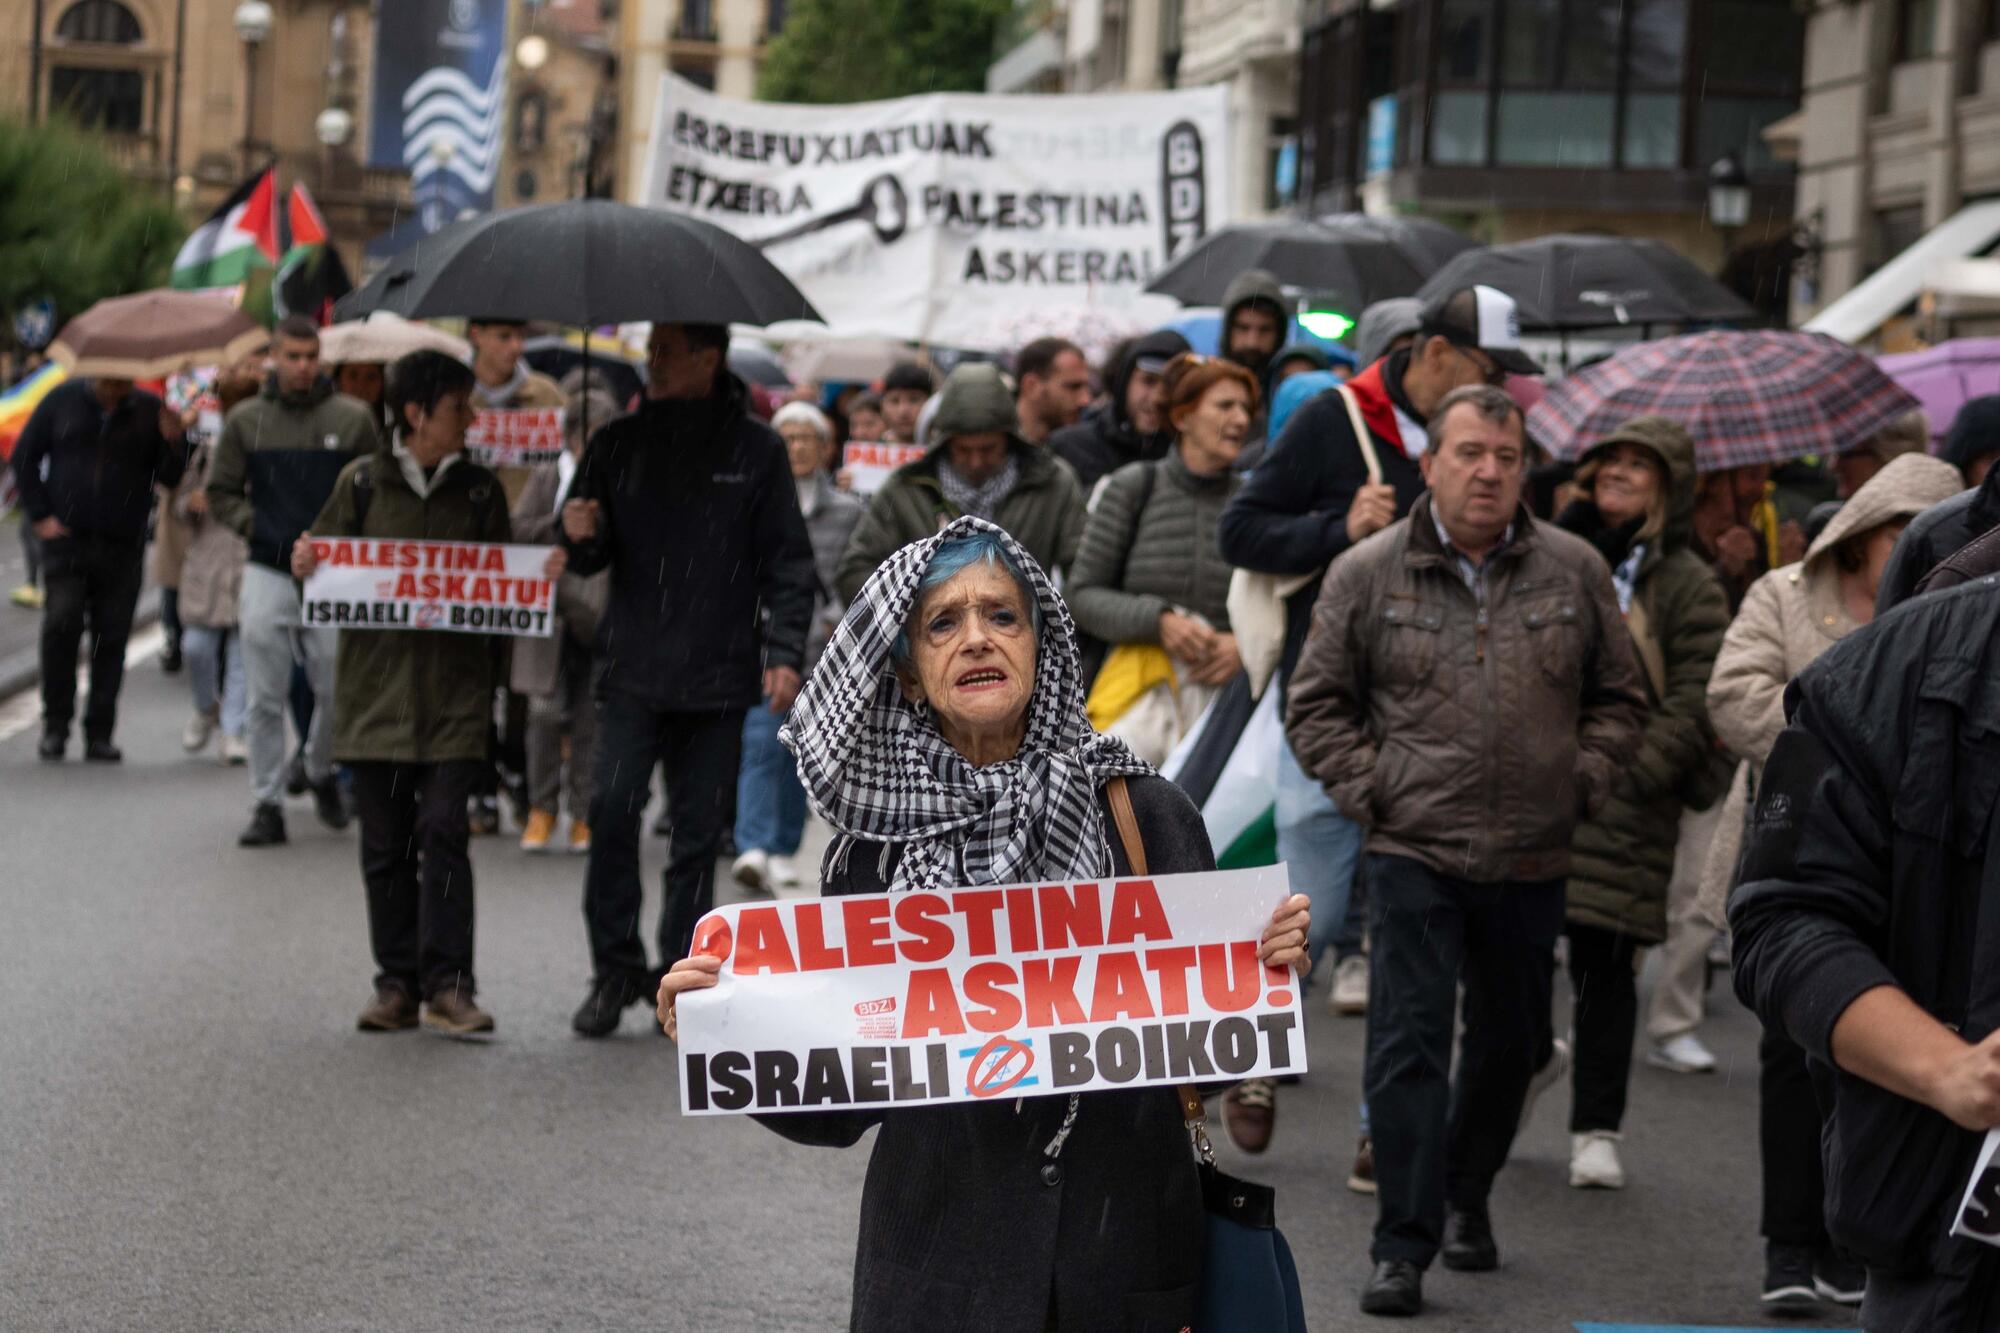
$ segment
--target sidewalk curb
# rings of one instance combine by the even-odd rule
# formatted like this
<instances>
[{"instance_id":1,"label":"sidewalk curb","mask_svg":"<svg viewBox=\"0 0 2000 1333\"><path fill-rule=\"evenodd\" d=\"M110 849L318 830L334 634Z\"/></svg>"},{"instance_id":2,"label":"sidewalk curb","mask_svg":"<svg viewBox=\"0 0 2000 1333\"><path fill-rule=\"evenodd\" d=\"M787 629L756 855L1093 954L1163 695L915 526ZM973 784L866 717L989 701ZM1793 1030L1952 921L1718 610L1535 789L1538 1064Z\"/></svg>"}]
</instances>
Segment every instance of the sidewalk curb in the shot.
<instances>
[{"instance_id":1,"label":"sidewalk curb","mask_svg":"<svg viewBox=\"0 0 2000 1333\"><path fill-rule=\"evenodd\" d=\"M38 688L40 681L39 646L18 651L0 661L0 703L12 698L17 694ZM156 590L148 589L135 613L132 628L133 636L151 627L159 620L158 596Z\"/></svg>"}]
</instances>

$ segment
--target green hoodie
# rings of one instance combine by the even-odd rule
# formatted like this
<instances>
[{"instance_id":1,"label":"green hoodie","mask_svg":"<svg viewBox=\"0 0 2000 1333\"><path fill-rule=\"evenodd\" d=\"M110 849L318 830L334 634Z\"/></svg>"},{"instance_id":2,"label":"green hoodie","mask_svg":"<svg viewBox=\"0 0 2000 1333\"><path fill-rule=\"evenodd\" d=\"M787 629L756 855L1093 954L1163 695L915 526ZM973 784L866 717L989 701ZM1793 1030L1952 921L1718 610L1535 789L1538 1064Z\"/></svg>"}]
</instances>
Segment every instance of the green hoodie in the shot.
<instances>
[{"instance_id":1,"label":"green hoodie","mask_svg":"<svg viewBox=\"0 0 2000 1333\"><path fill-rule=\"evenodd\" d=\"M1650 708L1640 746L1599 814L1576 828L1566 913L1572 921L1626 933L1643 943L1659 943L1667 933L1667 888L1672 875L1681 815L1688 802L1711 803L1720 793L1710 774L1727 766L1707 716L1706 686L1730 616L1726 596L1712 569L1691 548L1696 476L1694 445L1683 427L1658 416L1632 420L1584 453L1581 463L1621 442L1645 447L1666 464L1668 505L1663 534L1648 544L1637 570L1628 621L1647 680ZM1578 502L1586 521L1597 520L1594 505ZM1566 513L1563 526L1575 527Z\"/></svg>"},{"instance_id":2,"label":"green hoodie","mask_svg":"<svg viewBox=\"0 0 2000 1333\"><path fill-rule=\"evenodd\" d=\"M1052 577L1074 559L1087 516L1081 488L1069 466L1051 453L1019 439L1014 397L999 369L991 364L970 364L958 366L948 378L929 430L934 443L924 457L893 472L870 502L841 559L836 579L842 601L852 601L865 581L885 559L906 544L932 536L962 512L945 497L937 470L955 436L999 431L1006 433L1019 470L1018 482L997 508L994 521L1011 534Z\"/></svg>"}]
</instances>

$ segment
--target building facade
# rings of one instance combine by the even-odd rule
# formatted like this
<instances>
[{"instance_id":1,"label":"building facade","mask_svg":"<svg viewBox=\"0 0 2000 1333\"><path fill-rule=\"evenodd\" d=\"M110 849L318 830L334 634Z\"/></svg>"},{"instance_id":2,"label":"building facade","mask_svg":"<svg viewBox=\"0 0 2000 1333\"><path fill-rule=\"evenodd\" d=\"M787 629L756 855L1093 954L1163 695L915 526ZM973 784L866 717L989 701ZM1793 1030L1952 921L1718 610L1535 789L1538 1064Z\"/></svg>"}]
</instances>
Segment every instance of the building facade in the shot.
<instances>
[{"instance_id":1,"label":"building facade","mask_svg":"<svg viewBox=\"0 0 2000 1333\"><path fill-rule=\"evenodd\" d=\"M620 197L636 201L642 197L648 149L662 73L670 71L720 95L740 99L754 98L765 45L783 27L786 0L621 0L618 47L622 73L617 120L617 151Z\"/></svg>"},{"instance_id":2,"label":"building facade","mask_svg":"<svg viewBox=\"0 0 2000 1333\"><path fill-rule=\"evenodd\" d=\"M1793 168L1776 154L1762 131L1798 110L1805 21L1789 0L1410 0L1400 4L1343 0L1307 0L1301 64L1300 197L1308 211L1418 211L1452 223L1484 242L1504 242L1563 230L1645 235L1665 241L1714 272L1728 268L1752 248L1788 246L1794 191ZM1748 223L1731 235L1708 221L1709 172L1725 156L1746 171L1752 191ZM1783 300L1781 286L1761 293L1766 305Z\"/></svg>"},{"instance_id":3,"label":"building facade","mask_svg":"<svg viewBox=\"0 0 2000 1333\"><path fill-rule=\"evenodd\" d=\"M1798 227L1816 261L1793 286L1793 316L1804 322L1969 206L2000 197L2000 0L1817 0L1807 21L1803 112L1799 125ZM1994 238L1982 228L1940 261L1990 251Z\"/></svg>"}]
</instances>

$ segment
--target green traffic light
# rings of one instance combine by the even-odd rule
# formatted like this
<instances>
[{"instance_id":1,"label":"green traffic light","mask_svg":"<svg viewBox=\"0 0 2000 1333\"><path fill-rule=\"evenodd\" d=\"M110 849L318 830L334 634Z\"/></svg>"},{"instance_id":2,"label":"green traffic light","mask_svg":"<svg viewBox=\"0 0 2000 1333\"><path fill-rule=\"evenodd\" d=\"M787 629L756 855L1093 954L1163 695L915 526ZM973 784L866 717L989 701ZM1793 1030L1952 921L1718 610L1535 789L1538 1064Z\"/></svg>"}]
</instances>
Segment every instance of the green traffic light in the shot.
<instances>
[{"instance_id":1,"label":"green traffic light","mask_svg":"<svg viewBox=\"0 0 2000 1333\"><path fill-rule=\"evenodd\" d=\"M1344 337L1356 325L1354 320L1337 311L1307 311L1299 315L1297 321L1301 327L1318 338L1329 341L1336 341Z\"/></svg>"}]
</instances>

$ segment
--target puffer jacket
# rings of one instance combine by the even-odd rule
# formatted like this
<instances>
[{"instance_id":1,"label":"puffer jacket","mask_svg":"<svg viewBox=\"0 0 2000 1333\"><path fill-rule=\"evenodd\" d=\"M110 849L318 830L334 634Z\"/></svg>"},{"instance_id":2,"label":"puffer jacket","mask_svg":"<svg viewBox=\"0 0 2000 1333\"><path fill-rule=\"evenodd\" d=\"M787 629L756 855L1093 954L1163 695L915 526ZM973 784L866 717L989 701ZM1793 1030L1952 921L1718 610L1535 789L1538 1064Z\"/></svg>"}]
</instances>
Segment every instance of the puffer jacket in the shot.
<instances>
[{"instance_id":1,"label":"puffer jacket","mask_svg":"<svg viewBox=\"0 0 2000 1333\"><path fill-rule=\"evenodd\" d=\"M1078 549L1086 517L1084 498L1070 466L1045 450L1018 438L1014 401L996 366L974 364L957 367L947 382L928 437L937 441L923 457L893 472L871 499L839 563L837 590L843 602L851 602L882 561L908 543L930 537L962 513L944 494L938 470L955 435L1005 431L1019 472L1016 485L999 504L993 517L1052 576L1069 566Z\"/></svg>"},{"instance_id":2,"label":"puffer jacket","mask_svg":"<svg viewBox=\"0 0 2000 1333\"><path fill-rule=\"evenodd\" d=\"M1887 523L1906 522L1959 493L1963 481L1956 469L1938 459L1912 453L1892 460L1839 509L1799 563L1767 573L1750 588L1739 613L1723 638L1706 695L1716 735L1743 763L1729 792L1702 876L1698 906L1706 919L1720 926L1741 846L1748 803L1765 761L1786 724L1784 697L1787 685L1827 649L1860 626L1845 606L1835 551L1847 539Z\"/></svg>"},{"instance_id":3,"label":"puffer jacket","mask_svg":"<svg viewBox=\"0 0 2000 1333\"><path fill-rule=\"evenodd\" d=\"M339 633L334 708L334 758L342 762L385 761L425 763L488 758L494 688L500 682L503 640L483 634L425 630L344 630ZM499 543L510 541L509 513L499 480L492 472L460 455L433 479L429 495L420 497L405 478L400 462L387 446L345 467L310 531L315 535ZM364 507L357 497L364 468L369 497Z\"/></svg>"},{"instance_id":4,"label":"puffer jacket","mask_svg":"<svg viewBox=\"0 0 2000 1333\"><path fill-rule=\"evenodd\" d=\"M1605 562L1587 543L1518 511L1511 540L1491 557L1485 617L1442 542L1427 495L1403 519L1349 549L1330 567L1314 607L1312 627L1289 687L1286 731L1301 768L1325 786L1343 813L1368 829L1367 850L1411 857L1450 877L1476 882L1554 879L1568 875L1575 823L1602 808L1618 771L1638 749L1646 693Z\"/></svg>"},{"instance_id":5,"label":"puffer jacket","mask_svg":"<svg viewBox=\"0 0 2000 1333\"><path fill-rule=\"evenodd\" d=\"M1132 464L1112 475L1092 510L1072 569L1066 596L1078 628L1107 643L1159 642L1159 618L1167 609L1196 613L1218 630L1228 631L1227 597L1232 571L1219 554L1217 531L1222 509L1241 481L1241 473L1194 476L1177 449L1162 460Z\"/></svg>"},{"instance_id":6,"label":"puffer jacket","mask_svg":"<svg viewBox=\"0 0 2000 1333\"><path fill-rule=\"evenodd\" d=\"M1684 429L1660 417L1632 420L1583 455L1581 463L1622 442L1643 447L1660 459L1667 473L1667 513L1664 531L1641 555L1626 622L1646 678L1649 705L1638 753L1620 772L1603 810L1579 826L1573 841L1573 862L1566 891L1568 919L1656 944L1666 938L1668 885L1673 871L1684 792L1689 779L1710 765L1717 750L1705 703L1708 679L1728 621L1727 597L1709 565L1690 549L1696 474L1693 444ZM1603 521L1588 498L1576 502L1562 526L1590 538Z\"/></svg>"}]
</instances>

